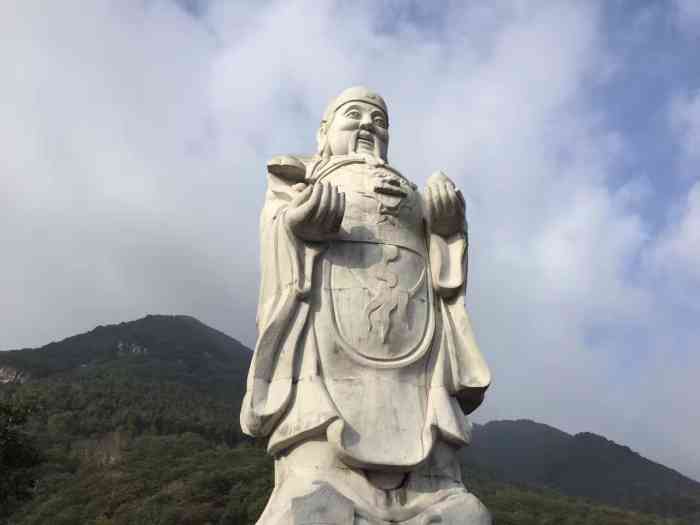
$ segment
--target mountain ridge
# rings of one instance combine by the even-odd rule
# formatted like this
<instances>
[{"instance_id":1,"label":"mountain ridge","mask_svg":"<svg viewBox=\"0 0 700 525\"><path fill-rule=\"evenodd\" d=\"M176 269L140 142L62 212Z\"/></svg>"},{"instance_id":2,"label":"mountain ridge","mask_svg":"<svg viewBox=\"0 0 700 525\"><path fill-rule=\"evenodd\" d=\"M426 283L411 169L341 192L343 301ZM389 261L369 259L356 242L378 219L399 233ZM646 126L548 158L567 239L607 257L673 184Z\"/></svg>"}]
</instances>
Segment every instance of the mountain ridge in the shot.
<instances>
[{"instance_id":1,"label":"mountain ridge","mask_svg":"<svg viewBox=\"0 0 700 525\"><path fill-rule=\"evenodd\" d=\"M197 382L206 372L210 373L209 379L218 384L239 380L246 377L252 352L239 341L218 330L210 327L193 317L184 315L158 315L150 314L136 320L109 325L99 325L92 330L38 347L0 352L0 368L5 370L5 384L14 378L24 381L51 377L57 374L71 374L80 369L90 369L108 366L128 356L141 358L143 368L160 365L174 380L183 380L183 374L190 372L190 380ZM137 362L131 361L132 372L148 376L148 370L138 370ZM233 388L237 393L241 388Z\"/></svg>"},{"instance_id":2,"label":"mountain ridge","mask_svg":"<svg viewBox=\"0 0 700 525\"><path fill-rule=\"evenodd\" d=\"M603 436L590 432L570 434L548 425L522 419L494 421L474 426L472 445L460 451L464 464L491 470L500 481L534 487L552 488L570 496L581 497L603 503L667 516L700 513L700 482L673 469L645 457L625 445L619 444Z\"/></svg>"},{"instance_id":3,"label":"mountain ridge","mask_svg":"<svg viewBox=\"0 0 700 525\"><path fill-rule=\"evenodd\" d=\"M482 423L474 423L472 424L477 433L486 426L503 425L512 423L519 424L530 424L541 428L545 428L570 438L591 440L618 447L625 450L631 454L638 457L655 464L677 475L690 480L698 484L700 489L700 480L681 472L658 461L648 458L641 453L629 446L615 441L600 434L590 431L582 431L574 433L567 432L551 425L528 418L516 418L514 419L503 419L493 420Z\"/></svg>"}]
</instances>

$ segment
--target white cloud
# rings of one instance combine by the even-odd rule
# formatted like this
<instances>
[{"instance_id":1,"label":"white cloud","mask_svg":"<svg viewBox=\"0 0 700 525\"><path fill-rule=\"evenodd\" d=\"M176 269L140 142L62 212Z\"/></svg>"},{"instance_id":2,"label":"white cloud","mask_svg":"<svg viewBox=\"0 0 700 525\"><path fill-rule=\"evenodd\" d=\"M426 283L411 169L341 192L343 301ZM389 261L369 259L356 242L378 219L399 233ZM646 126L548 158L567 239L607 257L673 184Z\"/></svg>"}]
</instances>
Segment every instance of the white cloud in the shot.
<instances>
[{"instance_id":1,"label":"white cloud","mask_svg":"<svg viewBox=\"0 0 700 525\"><path fill-rule=\"evenodd\" d=\"M694 290L700 292L700 236L700 182L698 182L698 169L700 165L700 92L693 95L675 95L671 100L669 107L669 118L678 151L678 171L691 179L691 184L686 193L670 206L665 226L659 234L653 250L646 259L646 263L669 288L674 291L677 298L686 297L686 301L680 301L692 306L696 303L694 295L687 292Z\"/></svg>"},{"instance_id":2,"label":"white cloud","mask_svg":"<svg viewBox=\"0 0 700 525\"><path fill-rule=\"evenodd\" d=\"M326 2L213 2L201 18L192 17L169 2L17 4L0 13L6 46L0 47L1 62L10 65L0 106L2 237L6 242L0 275L0 348L36 345L105 323L134 318L149 312L187 312L251 344L257 287L257 216L265 190L264 161L276 153L313 151L316 126L327 100L348 85L362 83L381 91L390 103L392 126L391 161L420 185L434 169L445 169L468 195L472 244L469 299L479 340L497 378L481 417L531 417L575 431L592 430L620 440L635 435L634 447L663 458L673 439L658 443L633 433L638 417L621 429L618 416L634 402L642 415L645 385L629 381L623 396L616 382L623 357L646 336L656 296L632 271L650 241L641 213L649 182L635 177L619 187L620 164L629 153L624 135L608 126L591 93L602 86L619 59L603 46L600 11L589 3L519 3L474 7L452 2L447 14L424 12L435 24L417 25L398 2L387 12L371 2L349 5ZM697 441L697 429L682 427ZM640 334L625 340L628 330Z\"/></svg>"},{"instance_id":3,"label":"white cloud","mask_svg":"<svg viewBox=\"0 0 700 525\"><path fill-rule=\"evenodd\" d=\"M697 37L700 33L700 4L694 0L673 0L674 16L676 25L691 38Z\"/></svg>"},{"instance_id":4,"label":"white cloud","mask_svg":"<svg viewBox=\"0 0 700 525\"><path fill-rule=\"evenodd\" d=\"M653 253L654 264L662 271L674 274L667 277L680 283L684 282L678 277L684 277L690 281L690 285L700 286L700 182L696 182L688 192L687 199L680 211L676 220L672 220L667 230L662 233ZM697 297L688 297L690 302L695 302Z\"/></svg>"},{"instance_id":5,"label":"white cloud","mask_svg":"<svg viewBox=\"0 0 700 525\"><path fill-rule=\"evenodd\" d=\"M673 131L677 136L679 146L681 155L680 162L681 171L688 175L697 176L697 168L696 164L700 161L700 92L693 95L677 95L672 99L670 107L669 116L670 123Z\"/></svg>"}]
</instances>

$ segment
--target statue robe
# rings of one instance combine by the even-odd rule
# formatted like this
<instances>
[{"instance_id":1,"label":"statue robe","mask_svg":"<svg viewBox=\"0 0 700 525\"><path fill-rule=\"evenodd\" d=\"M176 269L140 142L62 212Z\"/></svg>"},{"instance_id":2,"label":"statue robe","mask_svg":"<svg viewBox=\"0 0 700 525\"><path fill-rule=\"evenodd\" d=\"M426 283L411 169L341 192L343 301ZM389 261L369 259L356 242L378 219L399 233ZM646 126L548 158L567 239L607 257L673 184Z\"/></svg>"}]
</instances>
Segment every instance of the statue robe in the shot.
<instances>
[{"instance_id":1,"label":"statue robe","mask_svg":"<svg viewBox=\"0 0 700 525\"><path fill-rule=\"evenodd\" d=\"M388 166L367 163L360 157L306 160L305 184L327 179L346 193L346 210L340 232L324 242L302 241L287 228L284 217L287 206L299 190L300 177L270 173L266 202L261 216L262 276L258 314L258 336L241 413L241 428L250 436L268 436L268 450L273 456L308 438L326 438L334 447L340 459L352 467L381 470L410 470L428 458L438 438L460 446L469 442L469 424L465 416L479 406L490 381L489 371L475 342L465 305L467 238L462 232L446 239L428 232L421 205L423 201L413 185ZM346 311L342 311L343 280L362 279L373 277L372 283L357 287ZM386 277L380 273L398 260L405 265ZM413 323L397 325L410 311ZM353 315L350 305L362 303L362 293L368 296ZM380 210L375 218L368 205ZM412 204L401 208L396 202Z\"/></svg>"}]
</instances>

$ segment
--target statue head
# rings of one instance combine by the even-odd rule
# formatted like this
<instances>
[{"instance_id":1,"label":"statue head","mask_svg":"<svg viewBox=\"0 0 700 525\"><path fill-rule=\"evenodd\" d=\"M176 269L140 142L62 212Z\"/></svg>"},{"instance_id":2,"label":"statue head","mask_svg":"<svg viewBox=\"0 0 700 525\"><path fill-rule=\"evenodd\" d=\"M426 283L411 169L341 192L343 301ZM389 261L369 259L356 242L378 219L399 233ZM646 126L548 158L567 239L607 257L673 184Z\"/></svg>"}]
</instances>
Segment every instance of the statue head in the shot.
<instances>
[{"instance_id":1,"label":"statue head","mask_svg":"<svg viewBox=\"0 0 700 525\"><path fill-rule=\"evenodd\" d=\"M381 96L362 86L355 86L345 90L328 105L324 114L317 136L319 151L322 156L337 155L343 155L353 153L367 153L387 161L387 153L389 137L388 128L388 112L386 103Z\"/></svg>"}]
</instances>

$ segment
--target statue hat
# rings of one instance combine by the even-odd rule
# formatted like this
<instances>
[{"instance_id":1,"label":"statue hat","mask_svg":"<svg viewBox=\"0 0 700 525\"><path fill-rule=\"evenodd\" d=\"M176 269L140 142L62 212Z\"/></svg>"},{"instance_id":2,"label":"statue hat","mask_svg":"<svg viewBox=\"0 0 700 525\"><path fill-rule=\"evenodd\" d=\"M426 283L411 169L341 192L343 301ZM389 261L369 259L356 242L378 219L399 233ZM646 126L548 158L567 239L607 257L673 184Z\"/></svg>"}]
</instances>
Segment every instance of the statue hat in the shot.
<instances>
[{"instance_id":1,"label":"statue hat","mask_svg":"<svg viewBox=\"0 0 700 525\"><path fill-rule=\"evenodd\" d=\"M324 113L322 123L326 123L332 120L334 113L344 104L355 101L361 101L375 106L383 111L386 116L388 126L388 109L385 101L380 95L363 86L354 86L344 90L334 99L328 105Z\"/></svg>"}]
</instances>

